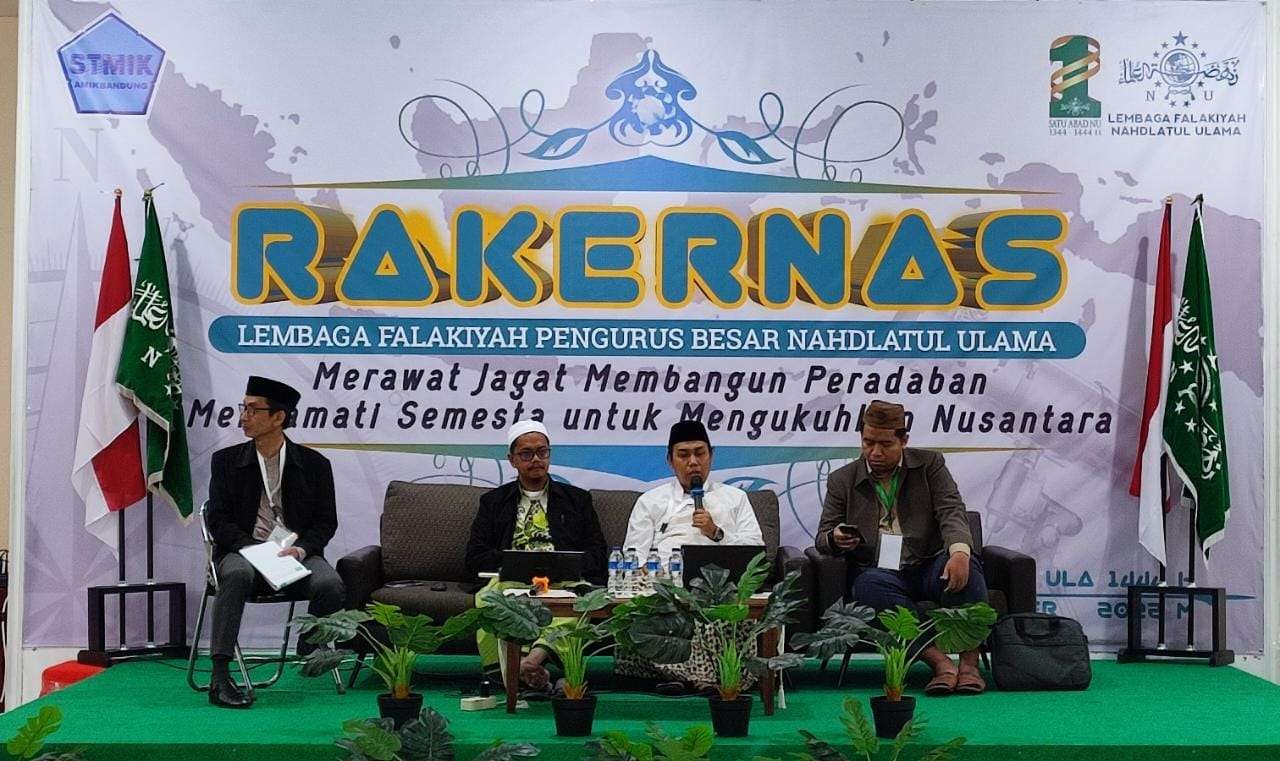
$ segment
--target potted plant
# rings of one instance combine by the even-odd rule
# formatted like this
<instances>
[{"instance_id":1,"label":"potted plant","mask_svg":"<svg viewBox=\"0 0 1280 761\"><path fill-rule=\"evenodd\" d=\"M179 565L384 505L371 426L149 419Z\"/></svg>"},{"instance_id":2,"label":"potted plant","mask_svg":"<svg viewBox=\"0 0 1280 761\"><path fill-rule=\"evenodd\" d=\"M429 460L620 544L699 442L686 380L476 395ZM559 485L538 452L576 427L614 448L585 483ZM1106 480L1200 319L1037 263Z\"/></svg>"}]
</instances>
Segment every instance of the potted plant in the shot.
<instances>
[{"instance_id":1,"label":"potted plant","mask_svg":"<svg viewBox=\"0 0 1280 761\"><path fill-rule=\"evenodd\" d=\"M453 736L448 730L448 721L433 708L426 708L399 728L394 727L390 719L361 719L346 721L343 726L344 734L334 742L348 753L343 761L453 761L456 756ZM529 744L506 744L496 739L491 746L475 757L472 761L507 761L511 759L536 757L540 750Z\"/></svg>"},{"instance_id":2,"label":"potted plant","mask_svg":"<svg viewBox=\"0 0 1280 761\"><path fill-rule=\"evenodd\" d=\"M788 623L803 603L803 593L797 586L799 572L789 572L773 589L760 618L749 619L749 599L760 590L769 573L769 565L763 552L753 558L737 582L731 581L727 570L714 566L704 567L701 578L694 579L687 590L660 579L653 594L618 606L610 623L624 644L657 663L679 663L690 658L693 636L708 637L717 664L717 695L708 698L715 734L722 736L745 736L748 732L752 697L743 693L743 668L762 675L801 664L803 657L791 652L766 659L740 652L738 643L750 641L764 632Z\"/></svg>"},{"instance_id":3,"label":"potted plant","mask_svg":"<svg viewBox=\"0 0 1280 761\"><path fill-rule=\"evenodd\" d=\"M364 610L343 610L322 618L307 614L296 616L293 622L312 644L325 645L362 638L372 650L374 658L371 668L385 683L388 692L378 695L379 715L392 719L398 728L421 712L422 696L409 690L417 656L434 652L451 639L472 633L484 618L495 614L482 608L473 608L449 618L438 626L426 614L406 615L396 605L373 602ZM318 648L303 660L302 675L313 677L329 672L354 653L346 649ZM502 611L505 626L510 630L536 633L546 609L518 603ZM379 625L386 631L385 640L369 627L371 623Z\"/></svg>"},{"instance_id":4,"label":"potted plant","mask_svg":"<svg viewBox=\"0 0 1280 761\"><path fill-rule=\"evenodd\" d=\"M589 742L586 747L585 761L638 761L642 759L649 761L703 761L708 758L714 741L713 733L705 726L696 725L688 728L681 737L670 737L654 722L647 725L645 740L633 741L622 732L615 731L606 733L602 738Z\"/></svg>"},{"instance_id":5,"label":"potted plant","mask_svg":"<svg viewBox=\"0 0 1280 761\"><path fill-rule=\"evenodd\" d=\"M868 722L860 702L853 698L846 697L843 703L844 713L840 720L852 743L854 752L866 761L875 761L880 756L881 744L876 732ZM847 761L848 757L828 742L818 739L811 731L799 730L804 738L807 752L789 754L794 761ZM894 738L889 754L890 761L899 761L903 751L909 743L919 738L926 724L923 718L917 718L907 722ZM955 751L962 747L966 741L964 737L958 737L921 755L921 761L950 761ZM758 756L754 761L779 761Z\"/></svg>"},{"instance_id":6,"label":"potted plant","mask_svg":"<svg viewBox=\"0 0 1280 761\"><path fill-rule=\"evenodd\" d=\"M606 622L593 622L593 614L609 605L610 598L606 590L598 589L576 599L572 607L579 616L570 622L550 621L550 612L540 634L542 640L558 658L564 673L563 694L551 698L558 736L583 736L591 734L597 697L587 692L586 669L589 658L611 649L615 643L609 639L610 629ZM500 638L528 642L527 632L513 631L506 623L521 620L518 612L506 616L504 609L528 604L530 600L539 605L536 597L516 597L505 595L495 589L484 593L484 609L491 611L488 619L481 625Z\"/></svg>"},{"instance_id":7,"label":"potted plant","mask_svg":"<svg viewBox=\"0 0 1280 761\"><path fill-rule=\"evenodd\" d=\"M928 621L921 624L914 612L902 606L876 614L870 607L856 603L836 603L823 614L823 627L814 633L797 635L792 642L805 648L809 655L824 658L843 653L861 642L869 641L885 659L884 695L871 698L872 711L878 736L886 738L896 737L914 714L915 697L904 695L907 670L928 646L934 644L947 653L971 650L985 640L997 614L987 603L976 603L956 608L939 608L928 611ZM878 621L884 629L871 626L873 620Z\"/></svg>"}]
</instances>

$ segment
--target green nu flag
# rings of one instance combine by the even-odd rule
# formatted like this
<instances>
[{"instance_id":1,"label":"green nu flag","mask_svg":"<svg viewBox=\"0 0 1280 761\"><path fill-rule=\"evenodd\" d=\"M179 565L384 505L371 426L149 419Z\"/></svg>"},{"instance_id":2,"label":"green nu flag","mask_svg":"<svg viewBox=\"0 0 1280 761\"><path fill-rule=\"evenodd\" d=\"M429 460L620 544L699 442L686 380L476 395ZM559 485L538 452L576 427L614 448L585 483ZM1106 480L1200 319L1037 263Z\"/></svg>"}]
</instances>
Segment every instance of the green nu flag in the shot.
<instances>
[{"instance_id":1,"label":"green nu flag","mask_svg":"<svg viewBox=\"0 0 1280 761\"><path fill-rule=\"evenodd\" d=\"M1209 279L1204 247L1200 204L1197 202L1188 248L1185 276L1175 326L1163 429L1164 445L1184 486L1197 503L1197 534L1206 559L1211 546L1222 537L1230 505L1224 419L1218 361L1215 347Z\"/></svg>"},{"instance_id":2,"label":"green nu flag","mask_svg":"<svg viewBox=\"0 0 1280 761\"><path fill-rule=\"evenodd\" d=\"M146 227L116 381L123 394L131 398L147 421L145 468L148 488L170 502L184 518L193 512L190 469L182 404L181 382L169 284L159 225L153 202L149 194L143 199L146 206Z\"/></svg>"}]
</instances>

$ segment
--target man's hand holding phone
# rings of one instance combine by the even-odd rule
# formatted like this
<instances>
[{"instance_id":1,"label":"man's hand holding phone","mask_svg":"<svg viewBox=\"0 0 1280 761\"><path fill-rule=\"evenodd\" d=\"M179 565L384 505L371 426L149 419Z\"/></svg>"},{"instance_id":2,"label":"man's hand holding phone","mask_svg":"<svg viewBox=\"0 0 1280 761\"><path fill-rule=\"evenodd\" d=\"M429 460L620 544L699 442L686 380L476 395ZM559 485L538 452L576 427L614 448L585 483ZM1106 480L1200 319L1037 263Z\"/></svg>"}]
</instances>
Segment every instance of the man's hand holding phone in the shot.
<instances>
[{"instance_id":1,"label":"man's hand holding phone","mask_svg":"<svg viewBox=\"0 0 1280 761\"><path fill-rule=\"evenodd\" d=\"M845 551L854 549L863 542L863 538L859 530L855 525L847 523L839 523L832 531L832 542L836 548Z\"/></svg>"}]
</instances>

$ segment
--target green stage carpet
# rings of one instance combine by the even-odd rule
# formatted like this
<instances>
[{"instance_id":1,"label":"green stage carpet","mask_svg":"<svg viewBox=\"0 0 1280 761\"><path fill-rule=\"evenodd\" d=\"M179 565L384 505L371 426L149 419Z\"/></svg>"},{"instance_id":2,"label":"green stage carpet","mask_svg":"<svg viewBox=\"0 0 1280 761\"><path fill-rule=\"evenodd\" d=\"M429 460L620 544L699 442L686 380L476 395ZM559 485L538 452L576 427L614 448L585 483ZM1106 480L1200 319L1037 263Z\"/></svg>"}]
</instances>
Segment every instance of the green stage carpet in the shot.
<instances>
[{"instance_id":1,"label":"green stage carpet","mask_svg":"<svg viewBox=\"0 0 1280 761\"><path fill-rule=\"evenodd\" d=\"M933 746L961 734L968 739L959 759L1182 761L1186 759L1280 759L1280 688L1234 669L1172 663L1122 665L1095 660L1092 688L1082 693L1001 693L993 691L978 697L925 698L921 692L928 673L919 665L911 676L912 693L919 697L917 712L929 720L921 747ZM261 761L337 759L341 752L331 744L346 719L376 715L378 684L368 670L346 696L335 695L331 679L303 679L291 671L274 687L259 691L258 703L248 711L219 710L208 705L205 696L187 689L180 663L142 662L117 665L100 675L0 716L0 738L7 738L44 703L57 704L65 714L62 729L51 739L59 749L81 747L89 761L211 758ZM768 718L756 698L749 738L716 740L714 759L750 759L759 753L777 756L802 749L798 729L806 729L850 752L838 719L845 694L865 698L877 692L880 669L877 661L854 661L845 690L834 689L835 671L822 673L814 666L794 673L786 695L787 708ZM511 717L501 709L463 714L457 698L474 690L474 657L438 656L421 660L417 689L450 720L461 760L469 759L495 738L538 745L542 759L581 759L584 742L555 737L550 703L539 702ZM638 738L646 721L658 721L673 735L696 723L710 724L705 698L668 698L629 692L605 692L600 695L595 731L625 730ZM607 682L608 660L603 660L597 682ZM908 751L903 761L914 761L921 753Z\"/></svg>"}]
</instances>

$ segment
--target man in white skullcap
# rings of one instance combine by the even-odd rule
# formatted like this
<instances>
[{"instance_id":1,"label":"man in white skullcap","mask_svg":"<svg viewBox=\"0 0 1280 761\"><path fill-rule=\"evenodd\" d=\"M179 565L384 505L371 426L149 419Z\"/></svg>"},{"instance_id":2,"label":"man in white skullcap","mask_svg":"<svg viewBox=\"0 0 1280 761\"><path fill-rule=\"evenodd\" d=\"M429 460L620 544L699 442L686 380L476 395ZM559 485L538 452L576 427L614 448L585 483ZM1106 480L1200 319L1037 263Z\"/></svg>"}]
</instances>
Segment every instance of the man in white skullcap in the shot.
<instances>
[{"instance_id":1,"label":"man in white skullcap","mask_svg":"<svg viewBox=\"0 0 1280 761\"><path fill-rule=\"evenodd\" d=\"M579 551L584 553L583 573L587 581L602 585L605 581L607 549L589 491L550 479L551 446L547 429L540 421L519 420L508 428L508 461L515 470L518 478L483 494L472 526L464 561L469 575L498 570L504 549ZM551 652L537 645L521 661L521 682L530 688L544 688L550 676L543 664ZM476 638L484 668L494 667L498 662L498 642L482 630Z\"/></svg>"}]
</instances>

